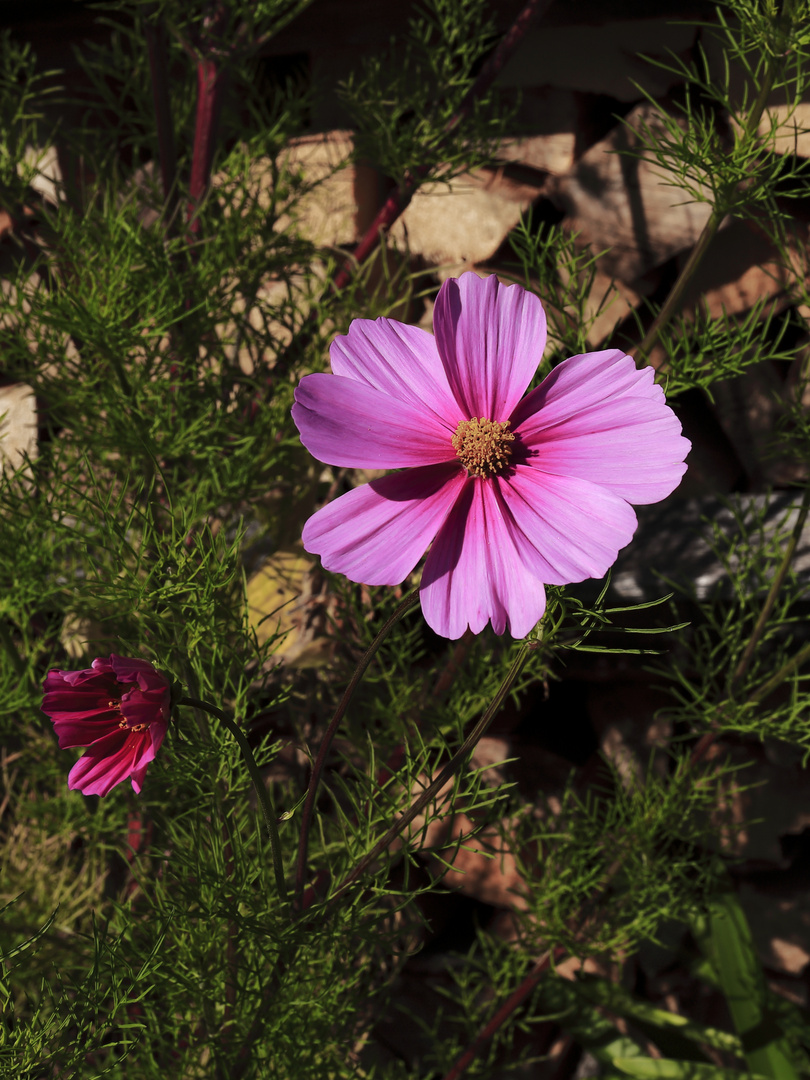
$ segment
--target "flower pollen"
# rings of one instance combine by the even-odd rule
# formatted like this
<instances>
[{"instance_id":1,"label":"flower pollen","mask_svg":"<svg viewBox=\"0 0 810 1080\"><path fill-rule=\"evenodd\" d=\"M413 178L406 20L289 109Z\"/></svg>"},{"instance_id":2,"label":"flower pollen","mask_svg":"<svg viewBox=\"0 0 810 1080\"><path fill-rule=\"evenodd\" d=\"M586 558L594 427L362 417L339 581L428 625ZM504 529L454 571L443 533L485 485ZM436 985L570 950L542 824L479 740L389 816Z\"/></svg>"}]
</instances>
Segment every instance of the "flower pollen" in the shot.
<instances>
[{"instance_id":1,"label":"flower pollen","mask_svg":"<svg viewBox=\"0 0 810 1080\"><path fill-rule=\"evenodd\" d=\"M512 452L511 444L516 436L508 430L510 425L509 420L500 422L481 417L478 419L464 420L459 423L451 442L459 460L470 476L490 478L502 473L507 466Z\"/></svg>"}]
</instances>

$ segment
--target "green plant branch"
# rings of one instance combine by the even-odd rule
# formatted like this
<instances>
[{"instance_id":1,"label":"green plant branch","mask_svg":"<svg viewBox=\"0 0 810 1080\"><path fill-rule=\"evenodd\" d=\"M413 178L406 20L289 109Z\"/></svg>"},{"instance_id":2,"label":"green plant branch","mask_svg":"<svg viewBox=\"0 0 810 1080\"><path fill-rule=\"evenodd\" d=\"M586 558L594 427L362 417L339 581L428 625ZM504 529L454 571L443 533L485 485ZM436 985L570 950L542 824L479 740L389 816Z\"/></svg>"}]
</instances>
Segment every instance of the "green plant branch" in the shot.
<instances>
[{"instance_id":1,"label":"green plant branch","mask_svg":"<svg viewBox=\"0 0 810 1080\"><path fill-rule=\"evenodd\" d=\"M209 703L195 698L183 697L177 703L202 710L217 718L231 734L239 747L251 778L264 818L271 847L277 891L281 902L287 904L287 894L283 866L283 859L275 812L266 787L245 734L237 723L221 710Z\"/></svg>"},{"instance_id":2,"label":"green plant branch","mask_svg":"<svg viewBox=\"0 0 810 1080\"><path fill-rule=\"evenodd\" d=\"M367 854L363 856L325 903L314 911L320 916L325 907L331 907L345 892L351 884L357 880L440 792L449 779L453 777L469 756L490 725L523 669L536 643L523 643L508 672L490 704L478 722L449 761L404 814L388 829Z\"/></svg>"},{"instance_id":3,"label":"green plant branch","mask_svg":"<svg viewBox=\"0 0 810 1080\"><path fill-rule=\"evenodd\" d=\"M659 337L661 332L678 309L688 286L698 268L728 211L719 200L713 207L709 218L665 302L639 345L631 353L641 365L649 362L649 353ZM750 138L756 133L768 99L777 76L777 57L769 59L766 76L761 85L753 106L746 119L741 139ZM665 372L668 366L665 360L657 369L659 373Z\"/></svg>"},{"instance_id":4,"label":"green plant branch","mask_svg":"<svg viewBox=\"0 0 810 1080\"><path fill-rule=\"evenodd\" d=\"M340 723L356 689L374 657L392 629L419 601L419 591L415 590L405 597L381 628L361 659L337 707L318 750L311 772L302 813L294 886L294 909L300 912L305 880L310 826L318 788L329 752Z\"/></svg>"},{"instance_id":5,"label":"green plant branch","mask_svg":"<svg viewBox=\"0 0 810 1080\"><path fill-rule=\"evenodd\" d=\"M802 534L810 509L810 485L804 490L797 518L761 610L741 658L731 678L729 690L732 695L746 673L772 613ZM749 703L757 702L768 695L793 668L802 663L805 650L801 651L748 699ZM703 758L721 733L713 721L713 729L705 733L696 744L690 757L692 766Z\"/></svg>"},{"instance_id":6,"label":"green plant branch","mask_svg":"<svg viewBox=\"0 0 810 1080\"><path fill-rule=\"evenodd\" d=\"M789 571L794 554L801 538L810 507L810 484L803 493L798 515L778 568L758 618L742 656L732 676L731 687L732 691L738 686L746 672L756 649L761 639L785 578Z\"/></svg>"},{"instance_id":7,"label":"green plant branch","mask_svg":"<svg viewBox=\"0 0 810 1080\"><path fill-rule=\"evenodd\" d=\"M810 643L807 643L769 679L749 695L746 703L757 703L763 700L781 684L789 674L801 666L810 658Z\"/></svg>"},{"instance_id":8,"label":"green plant branch","mask_svg":"<svg viewBox=\"0 0 810 1080\"><path fill-rule=\"evenodd\" d=\"M445 1075L443 1080L456 1080L464 1074L480 1052L506 1021L523 1003L533 990L551 965L553 952L555 961L561 959L565 950L560 947L554 950L548 950L538 959L518 986L481 1030L474 1040L464 1051Z\"/></svg>"}]
</instances>

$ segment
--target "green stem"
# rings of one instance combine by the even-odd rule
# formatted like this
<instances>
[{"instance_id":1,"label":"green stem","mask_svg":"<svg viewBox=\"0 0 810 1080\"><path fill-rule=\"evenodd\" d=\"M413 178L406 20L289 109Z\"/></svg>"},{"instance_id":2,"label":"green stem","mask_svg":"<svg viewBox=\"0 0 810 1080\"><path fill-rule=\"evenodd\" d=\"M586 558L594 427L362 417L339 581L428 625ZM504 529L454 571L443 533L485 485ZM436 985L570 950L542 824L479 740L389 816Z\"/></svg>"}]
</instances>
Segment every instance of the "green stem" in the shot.
<instances>
[{"instance_id":1,"label":"green stem","mask_svg":"<svg viewBox=\"0 0 810 1080\"><path fill-rule=\"evenodd\" d=\"M757 689L751 693L747 699L748 703L757 703L765 698L780 685L791 672L802 665L806 660L810 659L810 642L801 649L788 661L769 679Z\"/></svg>"},{"instance_id":2,"label":"green stem","mask_svg":"<svg viewBox=\"0 0 810 1080\"><path fill-rule=\"evenodd\" d=\"M507 674L488 708L447 764L409 808L385 833L369 852L358 862L327 901L327 905L332 905L390 845L440 792L449 779L451 779L468 757L488 728L524 667L530 654L536 646L532 643L523 643ZM319 914L324 910L320 907Z\"/></svg>"},{"instance_id":3,"label":"green stem","mask_svg":"<svg viewBox=\"0 0 810 1080\"><path fill-rule=\"evenodd\" d=\"M13 641L12 636L4 621L0 616L0 642L5 649L9 658L19 677L24 680L28 678L28 669L26 664L15 645Z\"/></svg>"},{"instance_id":4,"label":"green stem","mask_svg":"<svg viewBox=\"0 0 810 1080\"><path fill-rule=\"evenodd\" d=\"M668 323L679 306L687 287L703 258L720 225L725 213L714 209L711 214L700 236L687 261L661 309L651 325L640 345L635 350L636 356L644 363L648 363L648 355L663 329ZM665 361L657 370L663 372L667 365Z\"/></svg>"},{"instance_id":5,"label":"green stem","mask_svg":"<svg viewBox=\"0 0 810 1080\"><path fill-rule=\"evenodd\" d=\"M719 199L713 208L696 244L661 309L634 354L640 362L647 363L649 353L662 331L678 308L688 285L695 273L727 213L727 209ZM744 125L741 139L747 139L756 133L776 76L776 58L769 62L766 76ZM662 374L668 366L665 361L657 370Z\"/></svg>"},{"instance_id":6,"label":"green stem","mask_svg":"<svg viewBox=\"0 0 810 1080\"><path fill-rule=\"evenodd\" d=\"M264 817L271 848L277 889L281 902L286 904L287 896L284 874L282 853L275 813L267 789L257 765L248 741L240 726L221 710L207 702L189 697L182 697L178 703L202 710L217 718L232 735L239 747L251 778Z\"/></svg>"},{"instance_id":7,"label":"green stem","mask_svg":"<svg viewBox=\"0 0 810 1080\"><path fill-rule=\"evenodd\" d=\"M355 691L373 658L390 632L406 613L418 603L419 595L418 590L414 590L399 605L382 627L361 659L339 703L322 741L312 769L303 809L296 868L294 892L294 907L300 911L306 873L309 831L318 787L329 751L340 723Z\"/></svg>"},{"instance_id":8,"label":"green stem","mask_svg":"<svg viewBox=\"0 0 810 1080\"><path fill-rule=\"evenodd\" d=\"M797 546L801 538L810 507L810 486L804 491L797 519L761 611L742 656L731 678L729 691L732 695L744 676L764 632L781 588L788 572ZM747 699L748 703L756 703L768 695L794 667L803 662L805 650L801 650L798 654ZM714 720L711 729L701 737L693 749L689 763L693 766L701 760L720 736L718 721Z\"/></svg>"},{"instance_id":9,"label":"green stem","mask_svg":"<svg viewBox=\"0 0 810 1080\"><path fill-rule=\"evenodd\" d=\"M748 667L761 638L776 602L778 595L789 569L797 546L801 538L810 507L810 485L804 491L798 515L778 569L775 575L759 616L742 656L732 677L731 686L732 691L741 681Z\"/></svg>"}]
</instances>

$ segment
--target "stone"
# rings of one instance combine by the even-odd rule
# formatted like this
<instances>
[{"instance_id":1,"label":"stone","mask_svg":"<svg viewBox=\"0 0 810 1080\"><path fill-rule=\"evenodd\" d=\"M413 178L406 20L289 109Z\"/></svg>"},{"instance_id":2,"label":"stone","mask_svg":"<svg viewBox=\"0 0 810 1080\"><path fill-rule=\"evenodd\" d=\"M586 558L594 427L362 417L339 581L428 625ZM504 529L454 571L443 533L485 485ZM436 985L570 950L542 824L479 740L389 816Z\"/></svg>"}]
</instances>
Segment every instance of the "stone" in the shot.
<instances>
[{"instance_id":1,"label":"stone","mask_svg":"<svg viewBox=\"0 0 810 1080\"><path fill-rule=\"evenodd\" d=\"M354 169L349 163L353 148L352 132L336 130L293 138L280 156L279 164L293 172L298 172L305 184L312 187L289 212L303 238L323 247L354 243L357 238L357 208ZM273 174L267 163L268 182Z\"/></svg>"},{"instance_id":2,"label":"stone","mask_svg":"<svg viewBox=\"0 0 810 1080\"><path fill-rule=\"evenodd\" d=\"M509 849L498 829L492 827L477 831L474 822L463 813L457 813L440 841L444 845L430 861L431 870L442 879L443 885L493 906L522 910L527 909L526 886L514 855Z\"/></svg>"},{"instance_id":3,"label":"stone","mask_svg":"<svg viewBox=\"0 0 810 1080\"><path fill-rule=\"evenodd\" d=\"M446 183L429 183L420 189L390 231L391 239L414 255L420 255L424 261L437 267L440 278L455 276L492 257L530 204L536 191L521 185L512 185L497 174L482 171L476 175L465 174Z\"/></svg>"},{"instance_id":4,"label":"stone","mask_svg":"<svg viewBox=\"0 0 810 1080\"><path fill-rule=\"evenodd\" d=\"M37 457L37 410L35 393L28 385L21 383L15 383L5 386L0 386L0 471L15 471L22 466L26 458L33 459Z\"/></svg>"},{"instance_id":5,"label":"stone","mask_svg":"<svg viewBox=\"0 0 810 1080\"><path fill-rule=\"evenodd\" d=\"M642 151L641 141L634 131L646 126L654 136L662 123L654 105L645 103L632 110L624 123L586 152L569 175L557 181L552 196L566 213L568 227L596 254L604 253L598 261L602 271L628 284L680 252L694 246L709 217L711 207L706 203L689 201L685 192L668 182L668 177L657 164L628 155L621 151Z\"/></svg>"},{"instance_id":6,"label":"stone","mask_svg":"<svg viewBox=\"0 0 810 1080\"><path fill-rule=\"evenodd\" d=\"M587 343L593 349L599 348L625 318L638 307L642 299L640 293L596 267L594 271L590 290L584 304L582 314L587 327ZM561 281L566 285L569 276L567 270L562 265L557 267ZM579 317L572 307L570 310L573 317Z\"/></svg>"},{"instance_id":7,"label":"stone","mask_svg":"<svg viewBox=\"0 0 810 1080\"><path fill-rule=\"evenodd\" d=\"M766 495L731 495L726 500L710 496L685 500L673 497L656 505L636 507L639 527L631 543L621 552L612 570L611 589L624 601L652 600L671 591L671 587L657 576L656 570L692 591L699 600L706 599L722 581L728 596L733 587L728 579L728 567L716 556L709 543L712 523L731 533L737 530L734 512L754 515L761 526L765 539L772 538L778 532L786 536L798 516L799 499L794 492L784 491ZM800 582L810 585L810 520L805 525L791 565ZM750 535L756 536L760 528L758 523Z\"/></svg>"},{"instance_id":8,"label":"stone","mask_svg":"<svg viewBox=\"0 0 810 1080\"><path fill-rule=\"evenodd\" d=\"M26 170L34 170L28 185L43 198L54 205L64 200L63 179L57 152L55 146L36 147L28 143L25 149L23 164Z\"/></svg>"},{"instance_id":9,"label":"stone","mask_svg":"<svg viewBox=\"0 0 810 1080\"><path fill-rule=\"evenodd\" d=\"M514 162L548 173L561 176L569 172L574 164L578 122L576 96L571 90L544 85L540 86L527 86L522 90L518 119L522 131L530 131L531 135L516 136L503 141L498 150L498 158Z\"/></svg>"},{"instance_id":10,"label":"stone","mask_svg":"<svg viewBox=\"0 0 810 1080\"><path fill-rule=\"evenodd\" d=\"M808 472L807 463L797 459L795 454L791 454L788 447L780 448L774 445L774 434L781 420L786 418L788 407L784 386L771 364L751 364L741 375L714 383L711 388L715 415L745 469L749 483L754 490L762 490L771 486L787 487L805 480Z\"/></svg>"},{"instance_id":11,"label":"stone","mask_svg":"<svg viewBox=\"0 0 810 1080\"><path fill-rule=\"evenodd\" d=\"M769 305L768 310L777 310L788 302L790 287L803 284L808 270L806 256L807 228L797 220L792 223L792 235L788 240L788 263L764 232L751 221L731 221L716 235L686 288L683 299L683 312L688 319L697 307L714 319L748 312L758 300L783 297L783 304ZM678 261L683 262L687 257L685 251Z\"/></svg>"},{"instance_id":12,"label":"stone","mask_svg":"<svg viewBox=\"0 0 810 1080\"><path fill-rule=\"evenodd\" d=\"M667 61L671 55L689 56L697 33L695 27L663 18L628 20L614 17L617 13L606 8L601 18L595 18L589 23L569 21L569 25L549 25L548 20L539 21L529 28L519 48L505 66L499 78L499 84L505 87L532 87L543 84L608 95L620 101L631 102L641 97L640 86L652 96L661 96L681 80L679 76L644 59L642 55ZM563 18L569 19L568 5L560 5Z\"/></svg>"},{"instance_id":13,"label":"stone","mask_svg":"<svg viewBox=\"0 0 810 1080\"><path fill-rule=\"evenodd\" d=\"M313 562L299 543L274 551L248 579L246 593L250 623L256 633L258 642L263 644L272 637L279 636L272 655L272 662L298 668L311 668L324 666L331 660L335 643L324 636L317 634L310 618L313 599Z\"/></svg>"},{"instance_id":14,"label":"stone","mask_svg":"<svg viewBox=\"0 0 810 1080\"><path fill-rule=\"evenodd\" d=\"M810 102L803 101L792 105L774 103L768 105L758 127L759 134L768 141L773 136L773 149L779 153L795 154L805 158L810 157Z\"/></svg>"}]
</instances>

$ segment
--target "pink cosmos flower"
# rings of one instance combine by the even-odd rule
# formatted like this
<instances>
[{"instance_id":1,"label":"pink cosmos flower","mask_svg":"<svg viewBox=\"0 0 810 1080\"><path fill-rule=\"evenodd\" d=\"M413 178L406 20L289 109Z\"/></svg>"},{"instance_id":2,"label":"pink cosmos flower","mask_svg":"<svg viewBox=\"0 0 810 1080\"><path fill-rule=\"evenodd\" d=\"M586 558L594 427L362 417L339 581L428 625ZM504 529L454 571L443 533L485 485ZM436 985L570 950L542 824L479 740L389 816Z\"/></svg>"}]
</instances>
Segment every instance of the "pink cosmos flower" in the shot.
<instances>
[{"instance_id":1,"label":"pink cosmos flower","mask_svg":"<svg viewBox=\"0 0 810 1080\"><path fill-rule=\"evenodd\" d=\"M57 734L60 748L87 746L87 751L76 763L69 774L68 787L86 794L104 795L126 778L130 778L135 792L139 794L149 761L153 760L164 738L169 720L171 688L168 680L147 661L111 656L95 659L90 669L75 671L50 670L45 679L42 711L51 718Z\"/></svg>"},{"instance_id":2,"label":"pink cosmos flower","mask_svg":"<svg viewBox=\"0 0 810 1080\"><path fill-rule=\"evenodd\" d=\"M319 460L339 467L403 470L359 486L316 512L302 530L305 549L321 556L324 567L357 582L381 586L401 583L431 544L421 579L421 602L426 621L438 634L456 639L468 628L478 634L490 620L496 633L524 637L545 612L544 584L560 585L603 576L634 533L638 521L630 504L655 503L673 492L686 469L684 459L690 447L650 368L637 370L632 358L615 349L577 355L560 363L535 390L523 396L541 360L546 340L546 319L539 299L518 285L502 286L496 278L467 273L443 283L434 308L434 336L419 328L387 319L357 320L331 346L332 374L308 374L296 389L293 417L305 446Z\"/></svg>"}]
</instances>

